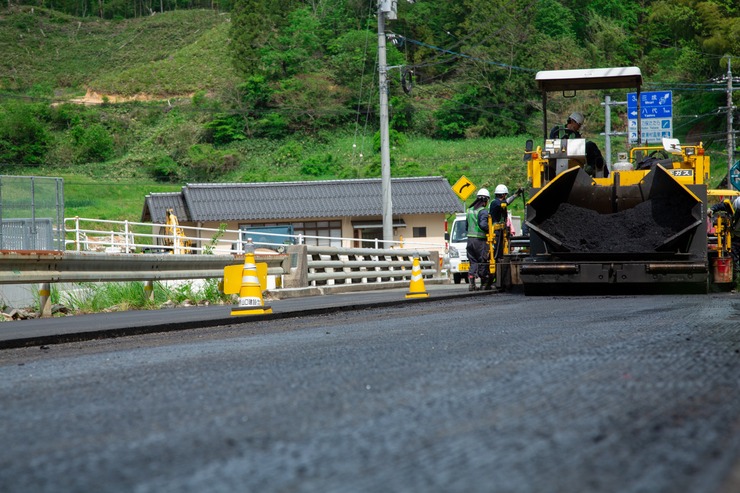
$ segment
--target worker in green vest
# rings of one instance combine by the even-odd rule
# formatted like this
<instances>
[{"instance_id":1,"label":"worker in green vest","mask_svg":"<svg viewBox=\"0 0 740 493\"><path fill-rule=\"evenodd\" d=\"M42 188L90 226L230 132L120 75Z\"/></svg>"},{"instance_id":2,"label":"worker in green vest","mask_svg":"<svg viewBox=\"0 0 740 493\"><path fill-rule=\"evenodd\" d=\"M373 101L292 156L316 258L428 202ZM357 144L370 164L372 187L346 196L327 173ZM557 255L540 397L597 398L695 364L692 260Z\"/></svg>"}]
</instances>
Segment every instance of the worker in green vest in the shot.
<instances>
[{"instance_id":1,"label":"worker in green vest","mask_svg":"<svg viewBox=\"0 0 740 493\"><path fill-rule=\"evenodd\" d=\"M467 254L470 264L468 276L469 282L469 290L474 292L477 288L476 283L476 278L479 278L481 287L485 286L489 271L489 251L487 242L489 209L488 211L488 202L490 198L490 192L485 188L481 188L477 193L476 199L467 210L467 232L468 230L466 249Z\"/></svg>"}]
</instances>

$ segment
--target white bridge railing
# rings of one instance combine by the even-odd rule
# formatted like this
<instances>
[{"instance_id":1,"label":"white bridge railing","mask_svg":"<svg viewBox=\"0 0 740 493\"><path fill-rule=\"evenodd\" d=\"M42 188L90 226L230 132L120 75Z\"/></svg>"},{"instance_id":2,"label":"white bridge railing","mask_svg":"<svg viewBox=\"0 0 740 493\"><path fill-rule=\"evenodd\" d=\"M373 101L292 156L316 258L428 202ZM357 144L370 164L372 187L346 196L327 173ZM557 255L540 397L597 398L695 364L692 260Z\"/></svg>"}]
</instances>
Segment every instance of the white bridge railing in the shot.
<instances>
[{"instance_id":1,"label":"white bridge railing","mask_svg":"<svg viewBox=\"0 0 740 493\"><path fill-rule=\"evenodd\" d=\"M65 219L66 250L103 252L110 253L172 253L183 254L242 253L240 237L244 242L249 236L249 231L176 225L95 219L75 217ZM276 242L255 241L255 245L276 249L285 249L285 238L291 238L293 244L314 244L349 248L358 244L365 248L417 249L444 251L446 245L426 242L388 241L377 239L365 239L306 235L300 234L270 233L261 231L255 234L269 238L275 237Z\"/></svg>"},{"instance_id":2,"label":"white bridge railing","mask_svg":"<svg viewBox=\"0 0 740 493\"><path fill-rule=\"evenodd\" d=\"M422 276L428 279L440 279L441 267L438 252L426 250L395 249L340 248L300 245L289 246L288 252L292 262L290 272L284 279L284 287L307 287L361 285L380 287L385 283L408 282L411 278L414 257L418 257Z\"/></svg>"}]
</instances>

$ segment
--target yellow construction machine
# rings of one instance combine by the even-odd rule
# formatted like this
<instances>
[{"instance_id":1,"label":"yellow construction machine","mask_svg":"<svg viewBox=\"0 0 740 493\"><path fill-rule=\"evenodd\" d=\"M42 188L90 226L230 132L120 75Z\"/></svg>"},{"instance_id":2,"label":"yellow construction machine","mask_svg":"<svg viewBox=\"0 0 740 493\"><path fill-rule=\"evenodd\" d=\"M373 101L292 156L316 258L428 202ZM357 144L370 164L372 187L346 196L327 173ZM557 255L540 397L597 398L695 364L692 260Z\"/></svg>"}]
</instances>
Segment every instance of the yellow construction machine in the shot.
<instances>
[{"instance_id":1,"label":"yellow construction machine","mask_svg":"<svg viewBox=\"0 0 740 493\"><path fill-rule=\"evenodd\" d=\"M170 253L177 254L187 254L192 253L192 241L185 234L179 224L178 218L174 213L173 209L170 208L166 210L166 224L164 230L164 236L161 240L161 244L170 248Z\"/></svg>"},{"instance_id":2,"label":"yellow construction machine","mask_svg":"<svg viewBox=\"0 0 740 493\"><path fill-rule=\"evenodd\" d=\"M662 139L660 145L643 145L638 130L637 145L610 167L588 162L587 141L581 138L549 138L547 118L548 92L560 92L575 95L584 90L630 89L637 93L637 126L639 130L641 72L636 66L600 69L545 71L536 74L536 81L542 93L544 143L536 147L528 140L525 150L529 187L524 230L528 230L528 237L511 239L512 249L496 264L496 286L500 289L522 286L527 294L663 292L707 292L711 285L726 289L732 286L732 272L725 269L730 252L729 230L722 224L716 231L709 228L706 214L708 197L734 192L708 190L710 163L701 143L681 145L677 139Z\"/></svg>"}]
</instances>

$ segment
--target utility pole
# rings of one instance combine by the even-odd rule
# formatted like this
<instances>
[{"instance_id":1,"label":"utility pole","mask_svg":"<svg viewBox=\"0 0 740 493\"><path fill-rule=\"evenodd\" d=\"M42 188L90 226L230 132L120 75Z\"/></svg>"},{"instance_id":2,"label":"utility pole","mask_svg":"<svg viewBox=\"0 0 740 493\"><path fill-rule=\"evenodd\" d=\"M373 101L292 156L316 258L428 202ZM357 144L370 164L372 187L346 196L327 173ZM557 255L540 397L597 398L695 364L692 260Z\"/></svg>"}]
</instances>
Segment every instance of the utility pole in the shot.
<instances>
[{"instance_id":1,"label":"utility pole","mask_svg":"<svg viewBox=\"0 0 740 493\"><path fill-rule=\"evenodd\" d=\"M388 86L387 75L385 19L396 19L396 1L386 0L378 0L378 52L379 74L380 116L381 177L382 187L382 217L384 249L391 245L385 242L393 241L392 205L390 164L389 135Z\"/></svg>"},{"instance_id":2,"label":"utility pole","mask_svg":"<svg viewBox=\"0 0 740 493\"><path fill-rule=\"evenodd\" d=\"M600 135L605 135L605 143L606 165L611 172L612 159L611 136L623 136L628 135L628 132L612 132L611 127L611 106L622 106L627 105L627 101L612 101L610 96L606 94L605 100L602 104L605 108L605 132Z\"/></svg>"},{"instance_id":3,"label":"utility pole","mask_svg":"<svg viewBox=\"0 0 740 493\"><path fill-rule=\"evenodd\" d=\"M733 104L733 82L731 68L731 62L732 58L728 53L727 58L728 62L727 77L727 143L728 163L727 186L728 190L733 188L733 186L730 179L732 170L734 155L735 144L734 143L733 118L733 113L734 109Z\"/></svg>"}]
</instances>

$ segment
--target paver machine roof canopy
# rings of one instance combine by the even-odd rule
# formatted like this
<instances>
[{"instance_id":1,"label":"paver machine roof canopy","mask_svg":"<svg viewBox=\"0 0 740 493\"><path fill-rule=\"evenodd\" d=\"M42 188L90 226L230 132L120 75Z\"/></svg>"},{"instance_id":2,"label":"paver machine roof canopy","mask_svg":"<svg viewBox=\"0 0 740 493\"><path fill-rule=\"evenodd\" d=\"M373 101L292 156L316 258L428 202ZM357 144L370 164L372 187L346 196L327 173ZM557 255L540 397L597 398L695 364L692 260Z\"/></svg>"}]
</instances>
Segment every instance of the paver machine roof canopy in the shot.
<instances>
[{"instance_id":1,"label":"paver machine roof canopy","mask_svg":"<svg viewBox=\"0 0 740 493\"><path fill-rule=\"evenodd\" d=\"M639 67L615 67L609 68L539 71L535 78L538 89L542 92L543 104L543 133L546 139L548 134L547 109L547 93L554 92L575 93L586 90L629 89L634 89L637 94L638 114L638 120L640 116L639 106L642 81L642 75Z\"/></svg>"}]
</instances>

